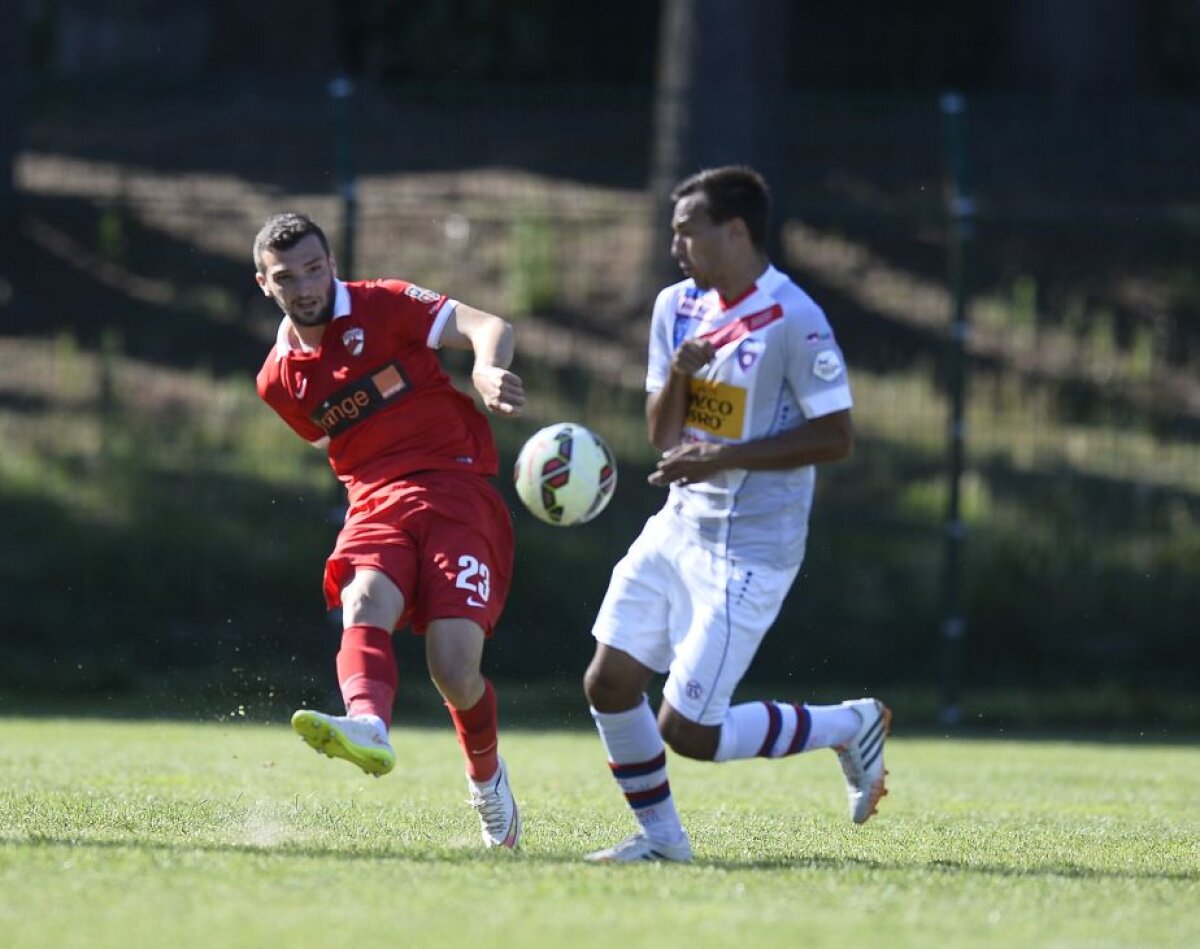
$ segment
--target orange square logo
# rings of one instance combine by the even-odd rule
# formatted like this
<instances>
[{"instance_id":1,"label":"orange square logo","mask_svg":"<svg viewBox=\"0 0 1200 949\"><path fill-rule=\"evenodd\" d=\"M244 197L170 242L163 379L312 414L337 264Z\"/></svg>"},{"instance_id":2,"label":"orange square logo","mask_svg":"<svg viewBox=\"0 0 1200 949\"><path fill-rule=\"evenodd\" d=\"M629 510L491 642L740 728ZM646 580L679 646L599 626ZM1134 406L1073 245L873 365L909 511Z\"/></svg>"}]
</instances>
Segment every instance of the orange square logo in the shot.
<instances>
[{"instance_id":1,"label":"orange square logo","mask_svg":"<svg viewBox=\"0 0 1200 949\"><path fill-rule=\"evenodd\" d=\"M372 380L378 391L381 398L386 399L400 392L408 385L395 366L388 366L372 375Z\"/></svg>"}]
</instances>

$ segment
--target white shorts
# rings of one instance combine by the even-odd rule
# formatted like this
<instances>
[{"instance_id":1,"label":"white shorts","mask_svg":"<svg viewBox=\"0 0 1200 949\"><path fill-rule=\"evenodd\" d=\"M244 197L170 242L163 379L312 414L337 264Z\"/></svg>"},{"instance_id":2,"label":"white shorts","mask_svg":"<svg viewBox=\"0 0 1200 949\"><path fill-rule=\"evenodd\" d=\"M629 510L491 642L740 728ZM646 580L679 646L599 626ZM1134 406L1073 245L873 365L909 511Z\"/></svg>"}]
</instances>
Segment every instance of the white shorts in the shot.
<instances>
[{"instance_id":1,"label":"white shorts","mask_svg":"<svg viewBox=\"0 0 1200 949\"><path fill-rule=\"evenodd\" d=\"M775 620L800 566L781 569L729 560L685 539L681 527L665 509L652 517L615 568L592 631L596 641L627 653L651 670L668 675L662 695L683 717L706 726L723 722L735 689L745 674L767 630Z\"/></svg>"}]
</instances>

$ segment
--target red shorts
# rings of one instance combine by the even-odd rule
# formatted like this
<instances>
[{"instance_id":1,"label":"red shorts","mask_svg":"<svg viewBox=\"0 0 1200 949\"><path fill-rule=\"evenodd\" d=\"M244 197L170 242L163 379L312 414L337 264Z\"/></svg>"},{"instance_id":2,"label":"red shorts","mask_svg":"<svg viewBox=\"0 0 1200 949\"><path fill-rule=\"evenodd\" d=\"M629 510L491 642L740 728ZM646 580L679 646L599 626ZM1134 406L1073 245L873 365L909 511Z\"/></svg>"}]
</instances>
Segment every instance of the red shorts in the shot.
<instances>
[{"instance_id":1,"label":"red shorts","mask_svg":"<svg viewBox=\"0 0 1200 949\"><path fill-rule=\"evenodd\" d=\"M467 472L425 471L379 489L360 504L351 507L324 570L324 594L330 610L341 606L341 591L359 568L372 568L385 573L403 593L405 609L395 628L411 624L415 633L423 634L431 621L450 618L471 618L490 637L501 613L511 584L514 549L512 518L500 494L485 477Z\"/></svg>"}]
</instances>

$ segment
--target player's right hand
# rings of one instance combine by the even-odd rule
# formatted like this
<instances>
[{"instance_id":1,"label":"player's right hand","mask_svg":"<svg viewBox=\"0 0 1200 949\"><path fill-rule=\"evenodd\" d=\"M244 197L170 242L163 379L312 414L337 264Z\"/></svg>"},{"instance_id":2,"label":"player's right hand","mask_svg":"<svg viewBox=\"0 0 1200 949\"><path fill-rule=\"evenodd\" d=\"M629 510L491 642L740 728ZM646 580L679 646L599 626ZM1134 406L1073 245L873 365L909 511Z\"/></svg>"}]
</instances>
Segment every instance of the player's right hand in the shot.
<instances>
[{"instance_id":1,"label":"player's right hand","mask_svg":"<svg viewBox=\"0 0 1200 949\"><path fill-rule=\"evenodd\" d=\"M525 395L521 378L512 372L497 366L475 366L472 375L472 382L481 396L487 411L514 417L520 415L525 405Z\"/></svg>"},{"instance_id":2,"label":"player's right hand","mask_svg":"<svg viewBox=\"0 0 1200 949\"><path fill-rule=\"evenodd\" d=\"M714 358L715 352L714 348L708 340L700 339L688 339L683 342L676 351L672 359L671 371L683 376L689 377L693 375Z\"/></svg>"}]
</instances>

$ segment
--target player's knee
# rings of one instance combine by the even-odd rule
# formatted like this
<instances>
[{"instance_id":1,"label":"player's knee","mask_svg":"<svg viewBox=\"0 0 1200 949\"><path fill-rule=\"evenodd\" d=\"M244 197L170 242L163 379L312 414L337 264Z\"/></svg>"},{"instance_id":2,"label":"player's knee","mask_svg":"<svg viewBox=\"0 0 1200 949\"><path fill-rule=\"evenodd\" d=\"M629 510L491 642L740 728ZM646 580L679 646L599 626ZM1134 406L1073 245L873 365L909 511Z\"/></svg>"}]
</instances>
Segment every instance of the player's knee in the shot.
<instances>
[{"instance_id":1,"label":"player's knee","mask_svg":"<svg viewBox=\"0 0 1200 949\"><path fill-rule=\"evenodd\" d=\"M600 663L592 662L585 672L583 683L585 695L590 705L601 712L612 712L623 711L638 703L641 697L641 690L633 683L628 682L615 670Z\"/></svg>"},{"instance_id":2,"label":"player's knee","mask_svg":"<svg viewBox=\"0 0 1200 949\"><path fill-rule=\"evenodd\" d=\"M403 597L391 582L381 575L365 571L359 573L342 589L343 626L368 625L392 630L403 608Z\"/></svg>"},{"instance_id":3,"label":"player's knee","mask_svg":"<svg viewBox=\"0 0 1200 949\"><path fill-rule=\"evenodd\" d=\"M714 759L719 741L720 729L716 727L703 726L683 719L676 715L660 719L659 728L664 741L676 754L696 760L709 761Z\"/></svg>"},{"instance_id":4,"label":"player's knee","mask_svg":"<svg viewBox=\"0 0 1200 949\"><path fill-rule=\"evenodd\" d=\"M445 700L456 709L464 710L473 706L484 690L482 676L479 670L451 664L431 665L429 671L432 682Z\"/></svg>"},{"instance_id":5,"label":"player's knee","mask_svg":"<svg viewBox=\"0 0 1200 949\"><path fill-rule=\"evenodd\" d=\"M595 706L595 698L604 695L606 688L603 671L597 668L594 662L586 668L583 678L583 687L585 695L591 705Z\"/></svg>"}]
</instances>

